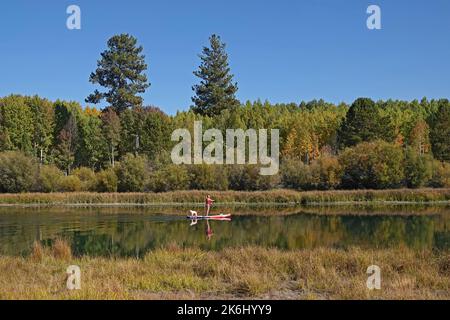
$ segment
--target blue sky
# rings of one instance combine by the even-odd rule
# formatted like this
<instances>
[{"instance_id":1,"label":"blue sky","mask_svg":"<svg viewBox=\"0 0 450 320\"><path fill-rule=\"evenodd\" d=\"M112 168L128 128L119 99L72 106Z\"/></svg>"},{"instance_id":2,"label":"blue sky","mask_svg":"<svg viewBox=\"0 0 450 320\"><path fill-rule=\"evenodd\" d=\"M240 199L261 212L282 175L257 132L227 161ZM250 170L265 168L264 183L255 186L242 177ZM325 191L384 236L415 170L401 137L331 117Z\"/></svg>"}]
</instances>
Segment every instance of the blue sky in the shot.
<instances>
[{"instance_id":1,"label":"blue sky","mask_svg":"<svg viewBox=\"0 0 450 320\"><path fill-rule=\"evenodd\" d=\"M84 98L96 88L87 81L110 36L120 33L134 34L144 48L149 67L148 74L152 87L144 94L145 104L158 106L170 114L188 109L191 103L192 87L198 80L191 74L199 65L198 55L212 33L218 33L227 44L231 67L239 86L238 98L242 100L267 99L272 102L297 102L319 98L334 102L350 102L361 96L383 99L450 98L450 0L397 0L393 1L337 0L239 0L218 1L212 0L166 0L162 1L134 0L120 1L108 0L40 0L1 1L0 9L0 96L16 93L23 94L38 94L53 100L59 98L78 101L85 105ZM66 8L72 4L80 5L82 13L82 29L70 31L66 27ZM371 4L380 5L382 14L382 30L368 30L366 26L366 9Z\"/></svg>"}]
</instances>

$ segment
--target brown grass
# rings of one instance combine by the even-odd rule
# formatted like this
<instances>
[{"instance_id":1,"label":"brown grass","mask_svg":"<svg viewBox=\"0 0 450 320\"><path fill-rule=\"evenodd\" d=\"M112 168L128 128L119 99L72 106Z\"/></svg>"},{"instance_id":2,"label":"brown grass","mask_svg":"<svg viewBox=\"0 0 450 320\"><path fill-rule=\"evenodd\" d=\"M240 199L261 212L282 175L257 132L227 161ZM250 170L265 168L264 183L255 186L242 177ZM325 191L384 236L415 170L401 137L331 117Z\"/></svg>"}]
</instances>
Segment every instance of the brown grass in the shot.
<instances>
[{"instance_id":1,"label":"brown grass","mask_svg":"<svg viewBox=\"0 0 450 320\"><path fill-rule=\"evenodd\" d=\"M54 258L66 261L70 260L72 257L71 247L70 246L65 240L59 238L54 241L54 242L52 246L52 253Z\"/></svg>"},{"instance_id":2,"label":"brown grass","mask_svg":"<svg viewBox=\"0 0 450 320\"><path fill-rule=\"evenodd\" d=\"M41 242L35 241L32 246L30 256L29 254L29 259L34 262L41 262L45 260L45 258L51 257L57 260L68 261L72 259L72 252L71 247L69 243L63 239L58 238L53 241L53 244L49 247L43 246Z\"/></svg>"},{"instance_id":3,"label":"brown grass","mask_svg":"<svg viewBox=\"0 0 450 320\"><path fill-rule=\"evenodd\" d=\"M149 253L142 259L115 259L83 257L66 260L57 259L52 254L44 253L39 262L33 257L0 257L0 299L217 299L239 299L243 298L260 299L450 299L450 254L427 251L417 252L406 248L394 249L364 250L357 248L347 250L321 249L290 251L252 247L225 250L216 252L193 249L182 249L174 245L167 249L162 249ZM66 286L66 268L73 264L80 266L82 273L81 291L67 291ZM367 267L373 264L380 266L382 274L382 289L371 291L366 288Z\"/></svg>"},{"instance_id":4,"label":"brown grass","mask_svg":"<svg viewBox=\"0 0 450 320\"><path fill-rule=\"evenodd\" d=\"M162 193L55 193L48 194L36 193L12 194L0 194L0 204L5 205L98 205L136 205L195 204L199 205L203 203L205 194L210 194L216 199L218 204L291 204L298 205L334 203L361 203L370 202L405 203L450 202L450 188L436 189L427 188L424 189L365 190L337 191L316 191L302 192L291 190L278 190L249 192L229 191L182 191Z\"/></svg>"},{"instance_id":5,"label":"brown grass","mask_svg":"<svg viewBox=\"0 0 450 320\"><path fill-rule=\"evenodd\" d=\"M38 262L42 261L46 253L45 254L45 249L40 242L36 241L35 241L32 247L32 251L31 252L30 257L32 261Z\"/></svg>"}]
</instances>

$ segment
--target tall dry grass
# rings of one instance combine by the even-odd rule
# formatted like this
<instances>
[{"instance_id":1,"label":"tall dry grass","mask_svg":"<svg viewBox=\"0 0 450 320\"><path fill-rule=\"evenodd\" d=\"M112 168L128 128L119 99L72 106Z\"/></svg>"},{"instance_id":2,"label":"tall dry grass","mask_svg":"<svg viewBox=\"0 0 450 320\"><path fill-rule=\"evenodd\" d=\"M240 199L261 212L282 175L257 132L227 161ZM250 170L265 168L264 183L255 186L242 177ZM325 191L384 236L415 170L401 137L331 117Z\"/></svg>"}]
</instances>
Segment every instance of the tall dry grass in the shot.
<instances>
[{"instance_id":1,"label":"tall dry grass","mask_svg":"<svg viewBox=\"0 0 450 320\"><path fill-rule=\"evenodd\" d=\"M57 259L51 252L46 252L38 262L33 257L0 257L0 299L216 299L242 298L261 299L450 299L450 252L414 251L409 248L365 250L355 248L347 250L329 249L318 249L291 251L253 247L231 249L215 252L196 249L182 249L173 244L169 249L160 249L147 254L144 259L115 259L83 257L66 260ZM80 266L82 274L82 285L80 291L67 291L65 270L70 263ZM366 288L367 267L374 264L381 266L382 289L371 291Z\"/></svg>"},{"instance_id":2,"label":"tall dry grass","mask_svg":"<svg viewBox=\"0 0 450 320\"><path fill-rule=\"evenodd\" d=\"M72 258L72 254L71 247L64 239L58 238L54 241L54 242L52 246L52 253L54 258L66 261L68 261Z\"/></svg>"},{"instance_id":3,"label":"tall dry grass","mask_svg":"<svg viewBox=\"0 0 450 320\"><path fill-rule=\"evenodd\" d=\"M69 261L72 257L72 252L70 244L65 240L61 238L55 239L50 247L43 246L41 242L35 241L32 246L30 256L29 254L29 259L34 262L41 262L47 257L51 257L58 260L65 261Z\"/></svg>"},{"instance_id":4,"label":"tall dry grass","mask_svg":"<svg viewBox=\"0 0 450 320\"><path fill-rule=\"evenodd\" d=\"M427 188L425 189L400 189L388 190L314 191L302 192L291 190L278 190L249 192L231 191L184 191L160 193L48 193L0 194L0 204L7 205L65 205L69 204L82 205L109 204L138 205L185 204L202 204L206 194L210 194L216 199L218 204L234 204L238 203L251 204L291 204L302 205L318 203L357 202L415 202L420 203L442 201L450 201L450 188L436 189Z\"/></svg>"},{"instance_id":5,"label":"tall dry grass","mask_svg":"<svg viewBox=\"0 0 450 320\"><path fill-rule=\"evenodd\" d=\"M30 256L30 259L33 261L38 262L42 261L44 257L46 254L45 249L40 242L36 241L33 244Z\"/></svg>"}]
</instances>

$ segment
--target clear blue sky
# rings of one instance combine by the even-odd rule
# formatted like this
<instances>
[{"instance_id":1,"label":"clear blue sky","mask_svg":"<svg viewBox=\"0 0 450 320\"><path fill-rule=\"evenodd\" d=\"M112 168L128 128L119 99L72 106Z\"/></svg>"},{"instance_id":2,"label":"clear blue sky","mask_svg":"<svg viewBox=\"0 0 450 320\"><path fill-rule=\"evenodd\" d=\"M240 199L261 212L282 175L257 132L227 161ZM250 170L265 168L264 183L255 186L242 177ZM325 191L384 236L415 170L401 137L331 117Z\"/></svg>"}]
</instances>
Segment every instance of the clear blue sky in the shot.
<instances>
[{"instance_id":1,"label":"clear blue sky","mask_svg":"<svg viewBox=\"0 0 450 320\"><path fill-rule=\"evenodd\" d=\"M376 99L392 98L409 100L426 96L430 98L450 97L450 0L397 0L393 1L337 0L230 0L226 1L200 0L161 0L157 1L137 0L116 1L96 0L40 0L0 1L0 96L16 93L23 94L35 94L52 99L60 98L84 103L84 98L95 89L88 81L89 74L95 69L97 60L104 49L108 38L117 33L129 33L135 35L144 47L149 67L148 74L152 86L144 96L145 103L155 105L172 114L190 107L192 94L191 87L197 81L192 73L199 64L198 54L212 32L219 34L228 46L231 67L240 88L238 98L242 100L267 99L272 102L293 102L322 98L330 102L351 101L360 96L366 96ZM71 31L66 28L66 7L71 4L80 5L82 12L82 31ZM366 26L366 10L369 4L378 4L382 11L382 30L369 31Z\"/></svg>"}]
</instances>

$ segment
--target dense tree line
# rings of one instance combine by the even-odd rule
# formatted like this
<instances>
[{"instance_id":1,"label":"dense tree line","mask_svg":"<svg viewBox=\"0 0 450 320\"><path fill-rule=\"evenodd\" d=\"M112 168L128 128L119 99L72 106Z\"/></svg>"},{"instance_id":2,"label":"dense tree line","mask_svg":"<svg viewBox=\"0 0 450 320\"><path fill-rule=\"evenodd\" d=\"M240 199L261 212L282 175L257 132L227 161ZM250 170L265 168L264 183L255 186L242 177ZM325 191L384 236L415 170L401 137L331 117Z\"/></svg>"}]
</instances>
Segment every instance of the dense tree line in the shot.
<instances>
[{"instance_id":1,"label":"dense tree line","mask_svg":"<svg viewBox=\"0 0 450 320\"><path fill-rule=\"evenodd\" d=\"M444 187L450 185L450 104L448 100L396 101L372 101L368 99L359 99L349 106L345 104L335 105L320 100L295 104L274 104L259 101L246 103L232 110L225 109L217 116L200 115L191 110L169 116L156 107L140 107L128 108L118 114L112 107L100 111L94 108L83 108L75 102L51 101L38 97L12 95L0 99L0 192L113 191L161 191L195 189L213 189L260 190L283 187L304 190L350 188ZM224 132L227 128L280 129L281 171L277 176L260 176L258 165L173 165L169 155L175 143L169 139L175 128L192 128L195 120L203 120L203 130L216 127Z\"/></svg>"}]
</instances>

